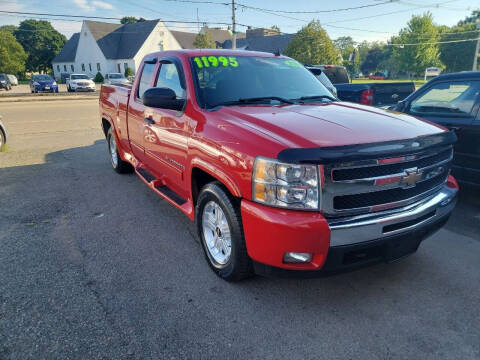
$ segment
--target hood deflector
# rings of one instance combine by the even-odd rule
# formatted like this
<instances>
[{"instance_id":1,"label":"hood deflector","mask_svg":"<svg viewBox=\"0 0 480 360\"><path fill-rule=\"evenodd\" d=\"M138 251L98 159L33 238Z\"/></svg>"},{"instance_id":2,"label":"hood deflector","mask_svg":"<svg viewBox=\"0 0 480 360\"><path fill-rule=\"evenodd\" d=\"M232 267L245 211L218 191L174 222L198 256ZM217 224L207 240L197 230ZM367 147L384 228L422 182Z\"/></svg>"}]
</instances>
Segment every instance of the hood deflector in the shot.
<instances>
[{"instance_id":1,"label":"hood deflector","mask_svg":"<svg viewBox=\"0 0 480 360\"><path fill-rule=\"evenodd\" d=\"M291 148L283 150L278 154L277 159L282 162L291 163L329 164L334 163L373 159L417 153L428 148L449 146L453 144L457 141L457 137L453 131L418 137L412 139L363 144L359 144L340 146L313 148Z\"/></svg>"}]
</instances>

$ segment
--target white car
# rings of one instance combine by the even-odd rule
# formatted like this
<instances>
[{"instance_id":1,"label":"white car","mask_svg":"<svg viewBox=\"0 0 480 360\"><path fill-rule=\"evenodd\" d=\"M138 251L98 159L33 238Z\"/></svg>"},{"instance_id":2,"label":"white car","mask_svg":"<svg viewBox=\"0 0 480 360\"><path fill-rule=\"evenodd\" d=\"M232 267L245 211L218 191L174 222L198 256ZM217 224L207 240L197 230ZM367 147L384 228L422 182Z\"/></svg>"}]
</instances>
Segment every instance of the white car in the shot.
<instances>
[{"instance_id":1,"label":"white car","mask_svg":"<svg viewBox=\"0 0 480 360\"><path fill-rule=\"evenodd\" d=\"M119 73L107 73L105 76L104 80L104 84L125 85L131 85L131 83L123 74Z\"/></svg>"},{"instance_id":2,"label":"white car","mask_svg":"<svg viewBox=\"0 0 480 360\"><path fill-rule=\"evenodd\" d=\"M18 80L16 76L11 74L8 74L6 75L9 81L12 86L17 86L18 84Z\"/></svg>"},{"instance_id":3,"label":"white car","mask_svg":"<svg viewBox=\"0 0 480 360\"><path fill-rule=\"evenodd\" d=\"M70 74L70 76L66 79L66 83L68 92L85 91L95 91L96 89L94 81L88 76L85 74Z\"/></svg>"}]
</instances>

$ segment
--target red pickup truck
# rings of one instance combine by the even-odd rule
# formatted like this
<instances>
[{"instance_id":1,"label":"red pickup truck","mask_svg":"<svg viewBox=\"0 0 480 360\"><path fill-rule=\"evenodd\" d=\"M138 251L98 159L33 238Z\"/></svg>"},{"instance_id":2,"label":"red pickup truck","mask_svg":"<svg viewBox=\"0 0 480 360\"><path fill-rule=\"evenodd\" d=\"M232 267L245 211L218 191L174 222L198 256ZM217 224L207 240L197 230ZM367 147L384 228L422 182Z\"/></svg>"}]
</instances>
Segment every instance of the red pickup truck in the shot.
<instances>
[{"instance_id":1,"label":"red pickup truck","mask_svg":"<svg viewBox=\"0 0 480 360\"><path fill-rule=\"evenodd\" d=\"M132 86L103 85L100 94L100 114L113 168L120 173L133 171L156 193L195 221L206 258L212 269L225 280L238 280L255 273L281 276L298 275L307 277L344 271L375 263L393 261L416 251L421 241L445 223L455 205L458 185L449 173L455 134L437 125L407 115L356 104L340 102L302 65L291 58L258 52L215 50L180 50L150 54L143 60Z\"/></svg>"}]
</instances>

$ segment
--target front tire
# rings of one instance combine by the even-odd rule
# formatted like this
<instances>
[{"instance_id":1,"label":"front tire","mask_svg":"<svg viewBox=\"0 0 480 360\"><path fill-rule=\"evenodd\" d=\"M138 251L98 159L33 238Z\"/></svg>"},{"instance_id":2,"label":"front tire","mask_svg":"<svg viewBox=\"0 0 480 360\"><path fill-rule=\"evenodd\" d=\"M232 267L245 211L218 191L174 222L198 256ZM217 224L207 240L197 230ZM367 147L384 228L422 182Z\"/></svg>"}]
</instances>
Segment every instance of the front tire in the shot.
<instances>
[{"instance_id":1,"label":"front tire","mask_svg":"<svg viewBox=\"0 0 480 360\"><path fill-rule=\"evenodd\" d=\"M5 136L5 135L0 127L0 152L4 150L5 148L6 141Z\"/></svg>"},{"instance_id":2,"label":"front tire","mask_svg":"<svg viewBox=\"0 0 480 360\"><path fill-rule=\"evenodd\" d=\"M253 269L252 262L247 252L240 212L239 201L231 196L221 183L217 182L207 184L201 191L196 206L196 222L198 232L207 261L212 269L218 276L227 281L238 281L249 277L253 275Z\"/></svg>"},{"instance_id":3,"label":"front tire","mask_svg":"<svg viewBox=\"0 0 480 360\"><path fill-rule=\"evenodd\" d=\"M116 143L116 138L113 133L111 126L107 133L107 138L106 138L111 162L113 169L118 173L122 174L126 173L130 173L134 170L131 164L122 160L119 154Z\"/></svg>"}]
</instances>

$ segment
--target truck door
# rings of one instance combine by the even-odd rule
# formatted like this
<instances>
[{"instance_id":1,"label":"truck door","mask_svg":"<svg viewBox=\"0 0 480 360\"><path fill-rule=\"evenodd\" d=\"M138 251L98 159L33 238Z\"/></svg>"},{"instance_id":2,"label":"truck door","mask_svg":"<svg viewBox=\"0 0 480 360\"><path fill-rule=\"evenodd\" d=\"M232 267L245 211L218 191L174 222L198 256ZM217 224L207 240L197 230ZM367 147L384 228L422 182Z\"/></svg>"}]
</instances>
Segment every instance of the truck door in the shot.
<instances>
[{"instance_id":1,"label":"truck door","mask_svg":"<svg viewBox=\"0 0 480 360\"><path fill-rule=\"evenodd\" d=\"M182 197L186 197L185 178L185 168L187 153L187 142L190 134L188 118L183 111L178 111L158 108L154 109L145 109L145 117L152 120L146 126L145 147L145 161L149 169L157 178L161 178L169 188ZM169 57L158 60L160 63L154 87L162 87L171 89L175 92L178 99L186 99L186 89L185 80L181 63L177 58Z\"/></svg>"},{"instance_id":2,"label":"truck door","mask_svg":"<svg viewBox=\"0 0 480 360\"><path fill-rule=\"evenodd\" d=\"M146 59L139 75L140 77L138 82L136 88L132 90L129 101L128 114L128 125L129 139L134 156L141 162L145 162L145 132L146 122L144 114L145 110L145 107L142 102L142 96L145 91L153 86L155 69L157 65L157 61L156 57L151 59Z\"/></svg>"},{"instance_id":3,"label":"truck door","mask_svg":"<svg viewBox=\"0 0 480 360\"><path fill-rule=\"evenodd\" d=\"M446 127L455 131L458 138L458 141L454 149L453 175L460 181L469 182L480 184L480 122L476 120L478 111L480 106L480 80L445 80L445 81L434 83L428 88L424 90L413 100L407 106L407 113L418 116Z\"/></svg>"}]
</instances>

